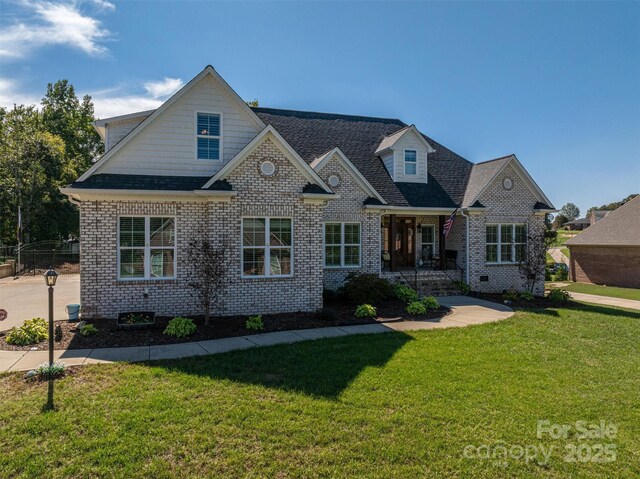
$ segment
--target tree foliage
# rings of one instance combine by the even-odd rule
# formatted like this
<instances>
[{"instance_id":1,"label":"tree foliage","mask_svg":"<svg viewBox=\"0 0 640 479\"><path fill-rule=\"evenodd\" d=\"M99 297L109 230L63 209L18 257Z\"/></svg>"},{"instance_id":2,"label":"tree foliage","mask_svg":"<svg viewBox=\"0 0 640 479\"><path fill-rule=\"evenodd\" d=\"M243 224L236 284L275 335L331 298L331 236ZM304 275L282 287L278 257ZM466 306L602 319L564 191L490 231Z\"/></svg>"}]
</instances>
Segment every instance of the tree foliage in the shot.
<instances>
[{"instance_id":1,"label":"tree foliage","mask_svg":"<svg viewBox=\"0 0 640 479\"><path fill-rule=\"evenodd\" d=\"M553 229L558 229L562 227L563 225L569 221L567 217L563 214L562 213L558 213L554 218L552 225Z\"/></svg>"},{"instance_id":2,"label":"tree foliage","mask_svg":"<svg viewBox=\"0 0 640 479\"><path fill-rule=\"evenodd\" d=\"M546 261L546 253L548 249L555 241L557 233L554 231L545 230L547 231L532 231L528 234L527 241L526 254L519 264L519 269L520 275L526 284L529 292L533 293L535 286L540 279L544 278Z\"/></svg>"},{"instance_id":3,"label":"tree foliage","mask_svg":"<svg viewBox=\"0 0 640 479\"><path fill-rule=\"evenodd\" d=\"M580 214L580 210L579 209L575 204L571 203L566 203L560 210L560 214L564 215L568 220L568 221L572 221L578 218Z\"/></svg>"},{"instance_id":4,"label":"tree foliage","mask_svg":"<svg viewBox=\"0 0 640 479\"><path fill-rule=\"evenodd\" d=\"M637 194L631 194L621 200L597 207L592 207L588 209L587 214L588 218L593 210L599 210L612 211L623 205L627 202L639 195Z\"/></svg>"},{"instance_id":5,"label":"tree foliage","mask_svg":"<svg viewBox=\"0 0 640 479\"><path fill-rule=\"evenodd\" d=\"M16 105L10 110L0 108L0 243L15 244L18 221L18 207L22 207L23 242L78 237L79 216L77 208L59 191L60 187L68 185L89 168L93 160L102 150L100 138L92 127L93 107L90 97L86 96L80 101L76 96L73 86L65 79L48 85L40 112L33 106Z\"/></svg>"}]
</instances>

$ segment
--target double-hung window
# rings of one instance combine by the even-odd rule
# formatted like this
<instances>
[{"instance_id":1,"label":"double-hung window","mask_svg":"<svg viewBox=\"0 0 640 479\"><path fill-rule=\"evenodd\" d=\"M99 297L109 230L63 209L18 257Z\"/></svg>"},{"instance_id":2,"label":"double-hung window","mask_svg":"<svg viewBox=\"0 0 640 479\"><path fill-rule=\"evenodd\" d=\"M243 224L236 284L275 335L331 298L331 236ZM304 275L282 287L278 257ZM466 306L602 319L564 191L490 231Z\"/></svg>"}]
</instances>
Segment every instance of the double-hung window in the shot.
<instances>
[{"instance_id":1,"label":"double-hung window","mask_svg":"<svg viewBox=\"0 0 640 479\"><path fill-rule=\"evenodd\" d=\"M325 223L325 267L329 268L348 267L359 267L361 254L361 234L360 223L354 223L339 222L335 223Z\"/></svg>"},{"instance_id":2,"label":"double-hung window","mask_svg":"<svg viewBox=\"0 0 640 479\"><path fill-rule=\"evenodd\" d=\"M421 257L423 261L432 260L435 253L435 229L434 225L421 225Z\"/></svg>"},{"instance_id":3,"label":"double-hung window","mask_svg":"<svg viewBox=\"0 0 640 479\"><path fill-rule=\"evenodd\" d=\"M119 217L118 260L118 279L170 279L175 278L176 260L175 219L171 217L139 216L128 217Z\"/></svg>"},{"instance_id":4,"label":"double-hung window","mask_svg":"<svg viewBox=\"0 0 640 479\"><path fill-rule=\"evenodd\" d=\"M286 218L251 217L242 219L242 275L248 277L255 276L259 277L288 276L293 275L292 262L292 219Z\"/></svg>"},{"instance_id":5,"label":"double-hung window","mask_svg":"<svg viewBox=\"0 0 640 479\"><path fill-rule=\"evenodd\" d=\"M206 160L221 160L221 118L219 114L201 113L197 113L196 128L197 154L197 159Z\"/></svg>"},{"instance_id":6,"label":"double-hung window","mask_svg":"<svg viewBox=\"0 0 640 479\"><path fill-rule=\"evenodd\" d=\"M417 175L417 154L416 150L405 150L404 155L405 175Z\"/></svg>"},{"instance_id":7,"label":"double-hung window","mask_svg":"<svg viewBox=\"0 0 640 479\"><path fill-rule=\"evenodd\" d=\"M486 263L516 263L524 260L526 255L527 236L526 231L526 226L523 224L491 224L486 226Z\"/></svg>"}]
</instances>

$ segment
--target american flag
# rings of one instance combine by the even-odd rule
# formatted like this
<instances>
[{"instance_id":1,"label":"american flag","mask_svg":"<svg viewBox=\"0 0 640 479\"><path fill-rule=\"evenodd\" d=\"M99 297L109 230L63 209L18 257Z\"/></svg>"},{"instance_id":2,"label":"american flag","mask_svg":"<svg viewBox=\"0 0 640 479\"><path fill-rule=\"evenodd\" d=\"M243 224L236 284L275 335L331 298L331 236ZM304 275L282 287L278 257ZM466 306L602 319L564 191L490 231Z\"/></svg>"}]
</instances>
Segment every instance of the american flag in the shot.
<instances>
[{"instance_id":1,"label":"american flag","mask_svg":"<svg viewBox=\"0 0 640 479\"><path fill-rule=\"evenodd\" d=\"M443 235L446 239L452 228L454 223L456 213L458 208L456 208L452 214L450 216L445 222L443 226Z\"/></svg>"}]
</instances>

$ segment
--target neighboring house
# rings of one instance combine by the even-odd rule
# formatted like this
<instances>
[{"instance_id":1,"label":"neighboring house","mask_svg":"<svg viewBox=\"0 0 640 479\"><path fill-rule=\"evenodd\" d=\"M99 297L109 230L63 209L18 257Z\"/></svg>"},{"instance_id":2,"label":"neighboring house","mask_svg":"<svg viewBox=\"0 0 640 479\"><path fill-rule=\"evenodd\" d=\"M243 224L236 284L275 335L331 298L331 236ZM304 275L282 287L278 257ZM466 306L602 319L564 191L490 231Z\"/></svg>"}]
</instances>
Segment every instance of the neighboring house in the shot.
<instances>
[{"instance_id":1,"label":"neighboring house","mask_svg":"<svg viewBox=\"0 0 640 479\"><path fill-rule=\"evenodd\" d=\"M514 154L475 165L400 120L262 108L249 108L210 65L156 110L96 121L108 151L72 185L61 190L80 208L81 248L81 302L106 318L128 310L152 310L164 315L200 313L200 308L189 286L191 267L183 262L189 242L199 237L227 246L229 262L224 294L216 313L223 315L317 310L322 307L323 288L339 288L349 273L371 273L426 289L433 283L466 280L473 290L491 292L524 287L517 264L526 253L527 233L543 229L545 213L555 210ZM456 211L455 222L446 240L442 234L445 222ZM543 293L542 276L535 292Z\"/></svg>"},{"instance_id":2,"label":"neighboring house","mask_svg":"<svg viewBox=\"0 0 640 479\"><path fill-rule=\"evenodd\" d=\"M626 287L640 288L640 196L638 196L608 214L601 220L565 243L570 248L570 263L571 279L575 281Z\"/></svg>"},{"instance_id":3,"label":"neighboring house","mask_svg":"<svg viewBox=\"0 0 640 479\"><path fill-rule=\"evenodd\" d=\"M606 217L611 211L609 210L593 210L590 215L589 218L589 224L592 225Z\"/></svg>"},{"instance_id":4,"label":"neighboring house","mask_svg":"<svg viewBox=\"0 0 640 479\"><path fill-rule=\"evenodd\" d=\"M586 218L582 218L567 222L562 225L562 227L567 229L568 230L576 230L580 231L585 229L591 224L590 219Z\"/></svg>"}]
</instances>

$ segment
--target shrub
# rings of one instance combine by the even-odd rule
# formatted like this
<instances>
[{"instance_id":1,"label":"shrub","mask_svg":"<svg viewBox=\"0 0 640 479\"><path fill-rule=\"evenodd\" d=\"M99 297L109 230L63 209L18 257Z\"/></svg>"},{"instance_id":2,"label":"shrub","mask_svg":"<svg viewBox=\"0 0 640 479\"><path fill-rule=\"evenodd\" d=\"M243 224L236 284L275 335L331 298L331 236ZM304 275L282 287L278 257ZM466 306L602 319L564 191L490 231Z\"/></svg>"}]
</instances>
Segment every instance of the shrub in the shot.
<instances>
[{"instance_id":1,"label":"shrub","mask_svg":"<svg viewBox=\"0 0 640 479\"><path fill-rule=\"evenodd\" d=\"M427 309L423 303L419 301L416 301L409 303L407 307L406 308L406 312L413 315L417 315L426 314L427 310Z\"/></svg>"},{"instance_id":2,"label":"shrub","mask_svg":"<svg viewBox=\"0 0 640 479\"><path fill-rule=\"evenodd\" d=\"M373 274L361 274L353 273L348 275L344 285L341 290L349 300L355 303L360 304L364 303L369 304L376 304L392 296L393 294L392 287L388 281Z\"/></svg>"},{"instance_id":3,"label":"shrub","mask_svg":"<svg viewBox=\"0 0 640 479\"><path fill-rule=\"evenodd\" d=\"M534 298L534 294L529 291L524 291L520 293L519 298L524 301L532 301Z\"/></svg>"},{"instance_id":4,"label":"shrub","mask_svg":"<svg viewBox=\"0 0 640 479\"><path fill-rule=\"evenodd\" d=\"M195 332L197 328L192 319L183 317L176 317L169 321L169 322L163 333L168 336L179 338L187 337Z\"/></svg>"},{"instance_id":5,"label":"shrub","mask_svg":"<svg viewBox=\"0 0 640 479\"><path fill-rule=\"evenodd\" d=\"M42 318L34 318L29 320L26 320L22 326L13 328L11 332L8 334L6 339L7 343L17 345L26 345L35 344L48 338L47 327L47 322Z\"/></svg>"},{"instance_id":6,"label":"shrub","mask_svg":"<svg viewBox=\"0 0 640 479\"><path fill-rule=\"evenodd\" d=\"M552 303L560 304L564 304L568 303L568 302L571 297L569 293L563 289L555 288L549 291L548 298Z\"/></svg>"},{"instance_id":7,"label":"shrub","mask_svg":"<svg viewBox=\"0 0 640 479\"><path fill-rule=\"evenodd\" d=\"M395 297L400 300L406 303L416 302L419 298L417 292L413 289L405 285L397 283L393 287L393 292Z\"/></svg>"},{"instance_id":8,"label":"shrub","mask_svg":"<svg viewBox=\"0 0 640 479\"><path fill-rule=\"evenodd\" d=\"M264 328L264 323L261 314L257 314L259 315L249 316L245 323L246 329L251 330L263 330Z\"/></svg>"},{"instance_id":9,"label":"shrub","mask_svg":"<svg viewBox=\"0 0 640 479\"><path fill-rule=\"evenodd\" d=\"M421 302L425 307L428 310L435 310L439 309L440 305L438 301L435 297L431 296L427 296L427 297L422 298Z\"/></svg>"},{"instance_id":10,"label":"shrub","mask_svg":"<svg viewBox=\"0 0 640 479\"><path fill-rule=\"evenodd\" d=\"M471 289L469 285L466 282L462 281L454 281L453 283L455 287L457 287L462 295L467 295L470 293Z\"/></svg>"},{"instance_id":11,"label":"shrub","mask_svg":"<svg viewBox=\"0 0 640 479\"><path fill-rule=\"evenodd\" d=\"M334 302L339 300L342 299L342 295L340 291L332 290L328 289L324 289L323 292L323 301L326 302Z\"/></svg>"},{"instance_id":12,"label":"shrub","mask_svg":"<svg viewBox=\"0 0 640 479\"><path fill-rule=\"evenodd\" d=\"M49 363L43 363L35 369L36 373L39 378L45 380L50 379L54 379L63 375L66 367L63 363L54 362L51 366Z\"/></svg>"},{"instance_id":13,"label":"shrub","mask_svg":"<svg viewBox=\"0 0 640 479\"><path fill-rule=\"evenodd\" d=\"M520 297L518 292L514 290L509 290L505 292L504 292L502 298L503 296L503 300L513 302L517 301Z\"/></svg>"},{"instance_id":14,"label":"shrub","mask_svg":"<svg viewBox=\"0 0 640 479\"><path fill-rule=\"evenodd\" d=\"M318 317L321 321L325 321L330 322L335 321L337 318L337 313L334 309L324 307L326 308L323 308L317 313Z\"/></svg>"},{"instance_id":15,"label":"shrub","mask_svg":"<svg viewBox=\"0 0 640 479\"><path fill-rule=\"evenodd\" d=\"M91 324L85 324L80 330L80 334L83 336L90 336L98 333L99 330L93 325Z\"/></svg>"},{"instance_id":16,"label":"shrub","mask_svg":"<svg viewBox=\"0 0 640 479\"><path fill-rule=\"evenodd\" d=\"M558 268L555 277L555 281L564 281L568 280L568 270L565 268Z\"/></svg>"},{"instance_id":17,"label":"shrub","mask_svg":"<svg viewBox=\"0 0 640 479\"><path fill-rule=\"evenodd\" d=\"M376 308L369 304L362 304L357 307L355 313L355 317L360 318L371 318L376 317L377 313Z\"/></svg>"}]
</instances>

